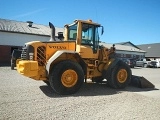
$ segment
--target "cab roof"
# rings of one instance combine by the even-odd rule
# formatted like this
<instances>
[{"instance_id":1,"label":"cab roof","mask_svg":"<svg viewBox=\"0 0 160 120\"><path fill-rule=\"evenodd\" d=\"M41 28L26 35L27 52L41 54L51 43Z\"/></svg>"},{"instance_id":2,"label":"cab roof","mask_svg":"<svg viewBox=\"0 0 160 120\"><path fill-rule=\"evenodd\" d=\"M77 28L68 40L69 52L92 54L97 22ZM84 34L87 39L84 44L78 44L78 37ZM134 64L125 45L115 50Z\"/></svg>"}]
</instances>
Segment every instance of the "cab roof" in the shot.
<instances>
[{"instance_id":1,"label":"cab roof","mask_svg":"<svg viewBox=\"0 0 160 120\"><path fill-rule=\"evenodd\" d=\"M74 24L78 22L89 24L99 26L100 26L102 25L94 22L91 21L93 20L88 19L90 20L83 20L78 19L74 20L75 21L71 24L67 24L64 26L69 26Z\"/></svg>"},{"instance_id":2,"label":"cab roof","mask_svg":"<svg viewBox=\"0 0 160 120\"><path fill-rule=\"evenodd\" d=\"M84 23L91 24L99 26L102 26L99 24L94 22L93 23L91 19L87 20L81 20L77 19L73 22L80 22Z\"/></svg>"}]
</instances>

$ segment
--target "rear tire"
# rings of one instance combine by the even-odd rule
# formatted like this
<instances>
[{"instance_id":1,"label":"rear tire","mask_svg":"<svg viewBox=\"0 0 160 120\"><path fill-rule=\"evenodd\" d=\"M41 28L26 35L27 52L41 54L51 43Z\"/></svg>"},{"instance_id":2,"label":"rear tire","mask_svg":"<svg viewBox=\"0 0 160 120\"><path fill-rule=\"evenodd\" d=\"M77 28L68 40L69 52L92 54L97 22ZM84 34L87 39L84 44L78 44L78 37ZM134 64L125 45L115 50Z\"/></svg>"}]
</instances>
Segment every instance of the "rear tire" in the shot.
<instances>
[{"instance_id":1,"label":"rear tire","mask_svg":"<svg viewBox=\"0 0 160 120\"><path fill-rule=\"evenodd\" d=\"M82 85L84 81L84 75L82 67L77 63L70 60L65 60L67 61L63 61L55 65L51 71L49 77L49 81L51 86L56 93L64 95L71 94L72 94L78 91Z\"/></svg>"},{"instance_id":2,"label":"rear tire","mask_svg":"<svg viewBox=\"0 0 160 120\"><path fill-rule=\"evenodd\" d=\"M129 66L122 61L119 61L116 66L112 69L110 75L108 75L107 79L109 86L111 86L113 88L125 88L130 83L131 79L131 70Z\"/></svg>"}]
</instances>

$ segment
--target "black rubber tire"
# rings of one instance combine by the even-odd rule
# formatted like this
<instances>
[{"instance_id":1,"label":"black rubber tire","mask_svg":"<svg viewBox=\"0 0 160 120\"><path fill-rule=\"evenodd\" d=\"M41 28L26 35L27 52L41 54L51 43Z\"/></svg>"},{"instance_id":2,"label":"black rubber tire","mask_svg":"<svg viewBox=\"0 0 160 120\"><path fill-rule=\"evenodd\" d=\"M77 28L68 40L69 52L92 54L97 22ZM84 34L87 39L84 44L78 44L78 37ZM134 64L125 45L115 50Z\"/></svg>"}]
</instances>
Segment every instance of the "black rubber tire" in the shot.
<instances>
[{"instance_id":1,"label":"black rubber tire","mask_svg":"<svg viewBox=\"0 0 160 120\"><path fill-rule=\"evenodd\" d=\"M130 83L131 79L131 75L132 75L130 67L125 63L123 61L119 61L116 66L112 69L110 75L108 75L107 79L109 86L113 88L120 89L125 88ZM121 83L118 81L117 75L118 73L121 69L125 69L127 72L127 78L125 82Z\"/></svg>"},{"instance_id":2,"label":"black rubber tire","mask_svg":"<svg viewBox=\"0 0 160 120\"><path fill-rule=\"evenodd\" d=\"M67 61L63 61L55 65L52 69L50 73L49 78L50 85L56 93L63 95L66 95L76 93L80 88L84 82L84 73L82 67L77 63L70 60L65 60ZM61 78L62 74L67 70L71 70L75 71L78 77L78 79L75 85L71 87L67 87L62 84Z\"/></svg>"},{"instance_id":3,"label":"black rubber tire","mask_svg":"<svg viewBox=\"0 0 160 120\"><path fill-rule=\"evenodd\" d=\"M112 58L116 58L116 53L111 53L109 56L110 60Z\"/></svg>"}]
</instances>

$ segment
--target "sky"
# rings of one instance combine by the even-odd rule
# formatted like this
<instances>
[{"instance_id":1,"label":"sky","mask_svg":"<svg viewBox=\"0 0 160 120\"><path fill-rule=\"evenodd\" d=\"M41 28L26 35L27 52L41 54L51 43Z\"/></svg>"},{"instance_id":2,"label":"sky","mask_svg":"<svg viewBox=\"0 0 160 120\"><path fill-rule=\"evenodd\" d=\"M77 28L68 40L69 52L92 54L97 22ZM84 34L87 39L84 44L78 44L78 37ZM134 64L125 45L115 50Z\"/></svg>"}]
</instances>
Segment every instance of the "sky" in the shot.
<instances>
[{"instance_id":1,"label":"sky","mask_svg":"<svg viewBox=\"0 0 160 120\"><path fill-rule=\"evenodd\" d=\"M32 21L37 24L49 25L47 23L51 22L57 27L64 27L65 24L70 24L76 19L88 20L89 19L100 24L104 27L104 35L100 36L100 40L107 43L114 43L127 42L129 41L136 45L156 43L160 43L160 0L0 0L1 5L0 10L0 18L25 22L28 21Z\"/></svg>"}]
</instances>

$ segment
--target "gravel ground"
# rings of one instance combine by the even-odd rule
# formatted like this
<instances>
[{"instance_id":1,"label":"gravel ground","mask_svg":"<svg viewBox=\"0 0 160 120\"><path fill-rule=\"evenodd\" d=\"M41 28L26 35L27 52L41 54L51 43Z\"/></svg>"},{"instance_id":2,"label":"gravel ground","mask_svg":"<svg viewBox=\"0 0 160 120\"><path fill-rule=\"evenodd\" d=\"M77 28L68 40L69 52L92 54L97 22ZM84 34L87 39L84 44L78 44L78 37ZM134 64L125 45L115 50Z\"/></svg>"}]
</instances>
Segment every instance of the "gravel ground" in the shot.
<instances>
[{"instance_id":1,"label":"gravel ground","mask_svg":"<svg viewBox=\"0 0 160 120\"><path fill-rule=\"evenodd\" d=\"M41 81L35 81L23 76L18 74L16 70L10 70L10 67L0 67L0 120L9 120L7 119L14 120L23 119L30 120L41 119L48 120L46 119L65 120L107 120L105 119L112 120L133 120L131 119L140 120L160 120L160 90L159 92L160 86L159 78L160 69L153 69L145 68L141 69L137 68L138 69L132 69L132 73L135 75L140 75L146 77L154 83L157 88L153 90L149 89L142 89L129 86L125 89L121 90L112 89L108 87L104 84L93 84L89 83L83 85L79 92L73 95L65 96L61 96L54 93L51 88ZM159 97L156 96L159 95Z\"/></svg>"}]
</instances>

